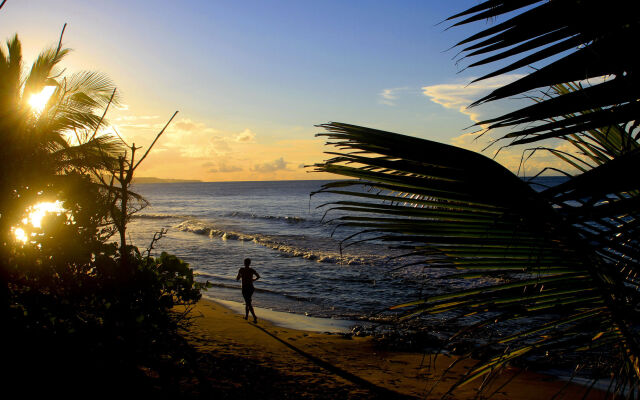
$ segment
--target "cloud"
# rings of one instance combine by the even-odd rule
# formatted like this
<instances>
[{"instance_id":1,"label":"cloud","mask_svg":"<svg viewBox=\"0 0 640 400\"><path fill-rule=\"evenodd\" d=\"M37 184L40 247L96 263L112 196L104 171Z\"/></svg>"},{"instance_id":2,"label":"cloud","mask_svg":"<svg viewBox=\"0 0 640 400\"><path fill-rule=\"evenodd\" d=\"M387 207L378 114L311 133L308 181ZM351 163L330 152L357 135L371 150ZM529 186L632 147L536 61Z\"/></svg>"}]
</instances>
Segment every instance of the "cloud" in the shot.
<instances>
[{"instance_id":1,"label":"cloud","mask_svg":"<svg viewBox=\"0 0 640 400\"><path fill-rule=\"evenodd\" d=\"M233 151L227 139L223 137L215 136L201 132L183 135L173 137L171 142L166 145L180 152L181 155L191 158L204 158L224 156Z\"/></svg>"},{"instance_id":2,"label":"cloud","mask_svg":"<svg viewBox=\"0 0 640 400\"><path fill-rule=\"evenodd\" d=\"M478 152L492 158L515 173L517 172L521 175L531 176L546 167L552 167L572 172L573 168L547 151L536 151L530 158L531 152L521 146L500 148L508 141L499 141L488 148L493 141L507 133L503 128L486 132L481 136L477 133L464 133L451 139L451 143L455 146ZM449 109L456 110L465 115L473 122L478 122L494 116L504 114L507 107L518 107L518 100L509 100L507 104L492 103L468 109L468 105L497 88L510 83L524 76L519 74L509 74L503 76L492 78L469 85L465 82L458 82L426 86L422 88L423 94L435 103ZM549 142L547 147L569 152L579 157L574 148L567 148L565 142ZM469 81L474 79L469 77Z\"/></svg>"},{"instance_id":3,"label":"cloud","mask_svg":"<svg viewBox=\"0 0 640 400\"><path fill-rule=\"evenodd\" d=\"M143 129L147 130L154 129L155 125L154 124L146 123L118 123L120 124L115 124L115 127L119 129L134 129L139 130Z\"/></svg>"},{"instance_id":4,"label":"cloud","mask_svg":"<svg viewBox=\"0 0 640 400\"><path fill-rule=\"evenodd\" d=\"M115 119L115 121L131 121L146 120L150 120L159 118L160 117L153 115L154 116L149 116L141 115L143 116L132 115L128 115L126 116L120 116Z\"/></svg>"},{"instance_id":5,"label":"cloud","mask_svg":"<svg viewBox=\"0 0 640 400\"><path fill-rule=\"evenodd\" d=\"M199 122L195 122L188 118L186 119L182 119L174 123L172 127L180 131L191 132L202 132L214 133L218 132L214 129L206 126L206 124Z\"/></svg>"},{"instance_id":6,"label":"cloud","mask_svg":"<svg viewBox=\"0 0 640 400\"><path fill-rule=\"evenodd\" d=\"M185 118L178 121L170 126L163 138L161 146L170 149L184 157L197 159L224 156L233 151L231 144L233 142L232 136L211 127L204 123Z\"/></svg>"},{"instance_id":7,"label":"cloud","mask_svg":"<svg viewBox=\"0 0 640 400\"><path fill-rule=\"evenodd\" d=\"M472 84L466 83L476 78L469 78L463 82L450 83L427 86L422 87L423 94L435 103L449 109L457 110L463 114L467 115L473 122L478 122L483 119L480 116L480 111L477 107L469 109L467 106L490 91L512 82L524 76L520 74L508 74L497 77L491 78Z\"/></svg>"},{"instance_id":8,"label":"cloud","mask_svg":"<svg viewBox=\"0 0 640 400\"><path fill-rule=\"evenodd\" d=\"M204 123L191 120L192 119L182 119L170 128L165 137L165 146L179 152L182 156L193 158L204 158L225 156L239 151L238 146L248 144L255 143L255 134L248 128L239 133L225 132L211 127Z\"/></svg>"},{"instance_id":9,"label":"cloud","mask_svg":"<svg viewBox=\"0 0 640 400\"><path fill-rule=\"evenodd\" d=\"M149 143L162 128L165 124L155 121L160 117L155 115L128 115L121 113L116 113L116 116L111 120L111 124L124 138L128 142L134 142L138 145L141 140L145 143L149 138ZM122 112L127 110L118 110Z\"/></svg>"},{"instance_id":10,"label":"cloud","mask_svg":"<svg viewBox=\"0 0 640 400\"><path fill-rule=\"evenodd\" d=\"M199 179L205 181L225 181L295 179L329 179L331 175L324 173L309 175L305 169L297 166L320 162L323 157L324 141L313 136L316 131L315 127L286 126L277 128L277 133L286 137L296 137L297 139L278 140L273 137L275 132L267 129L264 135L257 140L259 133L247 126L240 128L225 125L213 126L208 120L184 117L173 121L140 168L139 175L183 179ZM114 126L126 141L146 149L166 122L165 115L153 119L151 114L142 112L137 117L133 111L126 111L113 115ZM125 116L116 122L114 119Z\"/></svg>"},{"instance_id":11,"label":"cloud","mask_svg":"<svg viewBox=\"0 0 640 400\"><path fill-rule=\"evenodd\" d=\"M379 94L380 98L379 103L391 106L395 106L395 101L398 97L398 93L408 89L407 87L400 87L396 88L383 89Z\"/></svg>"},{"instance_id":12,"label":"cloud","mask_svg":"<svg viewBox=\"0 0 640 400\"><path fill-rule=\"evenodd\" d=\"M248 128L242 132L235 137L235 141L241 143L253 143L255 140L255 134Z\"/></svg>"},{"instance_id":13,"label":"cloud","mask_svg":"<svg viewBox=\"0 0 640 400\"><path fill-rule=\"evenodd\" d=\"M247 128L240 132L224 131L213 128L206 123L188 118L183 118L172 122L156 146L156 151L169 151L183 157L195 159L222 157L227 157L231 154L241 151L239 146L254 144L256 135L251 129ZM160 130L164 127L166 122L158 120L159 116L151 115L125 115L116 115L114 126L128 142L134 142L138 145L149 145ZM214 165L216 171L224 172L231 169Z\"/></svg>"},{"instance_id":14,"label":"cloud","mask_svg":"<svg viewBox=\"0 0 640 400\"><path fill-rule=\"evenodd\" d=\"M281 170L287 170L287 164L291 163L284 161L284 157L280 157L280 158L273 161L255 165L250 169L253 171L265 173L266 172L273 172Z\"/></svg>"},{"instance_id":15,"label":"cloud","mask_svg":"<svg viewBox=\"0 0 640 400\"><path fill-rule=\"evenodd\" d=\"M202 165L208 167L212 167L207 170L207 172L214 173L225 173L238 172L244 169L240 167L235 165L229 165L224 161L220 161L216 163L207 162Z\"/></svg>"}]
</instances>

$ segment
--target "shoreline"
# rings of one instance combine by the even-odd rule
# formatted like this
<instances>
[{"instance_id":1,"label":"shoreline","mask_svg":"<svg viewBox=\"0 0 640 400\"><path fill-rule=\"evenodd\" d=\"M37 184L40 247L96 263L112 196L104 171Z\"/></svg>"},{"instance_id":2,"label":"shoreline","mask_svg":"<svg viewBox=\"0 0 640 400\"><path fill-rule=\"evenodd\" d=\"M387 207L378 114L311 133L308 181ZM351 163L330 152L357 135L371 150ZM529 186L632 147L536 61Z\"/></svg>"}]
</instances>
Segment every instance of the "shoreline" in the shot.
<instances>
[{"instance_id":1,"label":"shoreline","mask_svg":"<svg viewBox=\"0 0 640 400\"><path fill-rule=\"evenodd\" d=\"M254 310L259 321L265 320L277 326L302 331L306 331L320 333L349 333L354 326L364 324L361 321L316 317L290 312L277 311L261 307L254 306ZM203 299L217 303L243 316L245 310L244 303L216 298L207 296L204 294Z\"/></svg>"},{"instance_id":2,"label":"shoreline","mask_svg":"<svg viewBox=\"0 0 640 400\"><path fill-rule=\"evenodd\" d=\"M454 382L474 364L473 360L459 361L446 374L442 374L457 358L446 355L436 355L382 349L369 337L329 334L284 327L270 322L266 314L258 320L258 325L244 320L242 315L218 302L203 297L192 309L192 327L185 335L199 352L215 357L223 357L227 363L254 366L260 376L275 376L282 385L278 390L294 394L305 394L305 398L334 398L330 393L351 398L439 398L444 395ZM519 400L549 398L561 391L560 399L581 399L588 388L575 384L570 384L548 375L508 368L503 375L485 389L485 396L495 391L493 398ZM453 399L470 399L477 396L477 387L482 381L478 380L452 391ZM220 372L210 378L219 386L234 388L246 377L243 373L227 376L222 380ZM603 399L603 393L593 389L586 399ZM508 380L512 380L505 388L500 387ZM261 398L271 398L266 393ZM228 398L246 398L240 396Z\"/></svg>"}]
</instances>

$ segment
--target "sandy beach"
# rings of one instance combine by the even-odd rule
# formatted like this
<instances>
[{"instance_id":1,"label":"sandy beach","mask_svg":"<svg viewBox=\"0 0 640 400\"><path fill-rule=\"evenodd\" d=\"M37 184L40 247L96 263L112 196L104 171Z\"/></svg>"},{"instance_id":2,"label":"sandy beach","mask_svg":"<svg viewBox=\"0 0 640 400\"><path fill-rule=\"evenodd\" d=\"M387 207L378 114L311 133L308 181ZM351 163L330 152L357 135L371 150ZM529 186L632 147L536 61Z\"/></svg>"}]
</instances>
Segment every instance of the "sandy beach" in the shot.
<instances>
[{"instance_id":1,"label":"sandy beach","mask_svg":"<svg viewBox=\"0 0 640 400\"><path fill-rule=\"evenodd\" d=\"M200 355L200 379L206 379L214 392L223 398L303 398L307 399L340 398L368 399L373 398L441 398L455 380L471 366L473 361L460 362L443 376L443 372L456 359L446 356L382 350L369 337L355 337L302 330L279 326L261 317L257 324L247 321L234 310L214 301L202 299L192 311L192 326L187 336ZM561 391L560 399L582 399L587 389L585 386L570 384L550 376L512 369L483 391L484 396L494 393L493 399L546 399ZM450 399L473 399L477 394L479 380L451 392ZM588 399L603 399L602 393L593 390Z\"/></svg>"}]
</instances>

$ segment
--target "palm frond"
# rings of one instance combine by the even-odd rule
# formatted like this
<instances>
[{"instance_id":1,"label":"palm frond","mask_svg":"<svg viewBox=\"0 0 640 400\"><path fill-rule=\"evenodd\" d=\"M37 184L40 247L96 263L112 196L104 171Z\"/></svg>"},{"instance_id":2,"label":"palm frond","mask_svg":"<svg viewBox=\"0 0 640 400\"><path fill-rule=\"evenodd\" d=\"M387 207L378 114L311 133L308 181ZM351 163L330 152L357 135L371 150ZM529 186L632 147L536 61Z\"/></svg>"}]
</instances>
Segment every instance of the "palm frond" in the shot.
<instances>
[{"instance_id":1,"label":"palm frond","mask_svg":"<svg viewBox=\"0 0 640 400\"><path fill-rule=\"evenodd\" d=\"M0 48L0 82L0 108L5 112L15 109L17 104L19 104L21 75L22 69L22 55L21 44L16 34L11 39L7 40L7 54Z\"/></svg>"},{"instance_id":2,"label":"palm frond","mask_svg":"<svg viewBox=\"0 0 640 400\"><path fill-rule=\"evenodd\" d=\"M573 133L627 122L636 119L640 81L633 72L640 62L637 57L624 55L633 54L631 39L640 35L640 18L632 10L634 6L629 2L618 0L604 4L597 0L564 0L548 2L495 1L491 0L449 19L467 18L452 25L459 26L487 18L496 18L514 10L525 10L458 43L457 46L467 46L462 49L463 58L482 58L471 63L469 67L501 63L499 68L477 79L477 81L504 74L549 59L554 61L517 80L497 89L470 106L518 95L535 89L577 81L592 80L589 87L578 91L565 93L517 111L479 122L478 125L489 125L493 128L530 123L550 118L565 116L562 121L551 125L537 126L530 130L518 130L509 137L539 134L517 141L521 144L558 136L564 132ZM599 108L603 109L596 113L584 114L574 117L568 115ZM598 83L601 77L610 77L607 81ZM521 57L514 61L506 61L514 57Z\"/></svg>"},{"instance_id":3,"label":"palm frond","mask_svg":"<svg viewBox=\"0 0 640 400\"><path fill-rule=\"evenodd\" d=\"M458 270L445 276L449 279L496 278L439 295L428 296L396 307L406 310L405 318L434 313L469 322L465 333L503 325L512 333L487 345L493 349L457 385L485 376L519 358L605 348L620 369L618 388L631 387L631 393L640 391L639 341L640 267L640 181L628 172L640 169L639 128L640 81L634 71L638 65L632 38L640 36L640 19L631 1L615 0L606 3L596 0L487 0L448 19L453 27L505 16L505 20L485 28L456 44L470 67L497 66L473 82L480 81L534 65L533 72L480 98L470 106L521 95L536 100L532 105L477 123L488 130L511 128L502 139L511 141L507 146L536 143L531 152L547 151L581 173L561 184L538 191L494 161L475 153L443 144L336 122L322 125L326 132L319 134L338 150L327 152L331 158L316 166L316 170L345 176L352 179L325 185L320 191L353 197L327 204L328 210L342 212L332 222L361 231L346 238L346 245L372 239L400 247L426 267ZM571 150L537 144L548 139L568 143ZM539 88L550 88L552 94L536 98L532 93ZM365 193L359 186L377 189Z\"/></svg>"},{"instance_id":4,"label":"palm frond","mask_svg":"<svg viewBox=\"0 0 640 400\"><path fill-rule=\"evenodd\" d=\"M548 351L609 346L628 367L628 382L637 382L640 372L637 368L640 351L638 340L638 318L640 257L638 197L640 181L623 179L623 172L640 168L640 157L636 151L608 161L575 179L537 193L528 184L494 161L477 153L439 143L342 123L320 125L327 131L318 135L329 139L327 144L341 149L339 153L328 152L334 157L314 167L316 171L333 173L357 179L327 184L320 191L352 196L354 200L339 200L325 206L348 213L333 222L361 230L346 241L375 240L400 245L429 268L451 268L460 271L446 278L471 279L499 274L501 282L424 298L395 307L408 309L405 319L424 314L454 315L463 319L483 313L493 325L506 325L514 333L493 345L510 344L508 353L488 359L458 383L465 383L517 358L543 354ZM358 186L374 187L378 192L363 192Z\"/></svg>"},{"instance_id":5,"label":"palm frond","mask_svg":"<svg viewBox=\"0 0 640 400\"><path fill-rule=\"evenodd\" d=\"M58 86L58 82L52 78L54 68L70 51L70 49L62 48L62 49L51 47L41 52L36 60L33 64L25 80L23 92L23 95L39 92L43 87L49 85Z\"/></svg>"},{"instance_id":6,"label":"palm frond","mask_svg":"<svg viewBox=\"0 0 640 400\"><path fill-rule=\"evenodd\" d=\"M104 170L109 171L115 169L117 164L117 157L125 152L121 141L117 138L111 135L102 135L74 146L67 146L59 150L52 155L56 160L60 169L68 168L70 166L75 169L77 168L81 169Z\"/></svg>"},{"instance_id":7,"label":"palm frond","mask_svg":"<svg viewBox=\"0 0 640 400\"><path fill-rule=\"evenodd\" d=\"M83 110L99 108L104 108L108 103L115 88L113 81L107 75L94 71L82 71L71 75L64 81L64 92L66 104L70 109L78 109ZM111 101L115 105L120 104L120 96L117 92Z\"/></svg>"},{"instance_id":8,"label":"palm frond","mask_svg":"<svg viewBox=\"0 0 640 400\"><path fill-rule=\"evenodd\" d=\"M0 175L0 183L7 195L28 186L33 187L33 179L43 183L46 176L52 179L66 174L113 170L117 164L117 156L125 153L120 140L108 135L99 136L99 129L109 125L104 115L109 104L119 102L119 96L112 81L106 75L96 72L84 71L66 76L56 73L55 68L70 51L58 45L42 51L32 65L26 76L22 77L22 58L20 41L16 35L7 42L7 51L0 50L0 150L5 160L10 160L14 168ZM41 91L44 86L56 86L44 109L40 112L34 112L27 102L31 94ZM5 185L14 185L9 188Z\"/></svg>"}]
</instances>

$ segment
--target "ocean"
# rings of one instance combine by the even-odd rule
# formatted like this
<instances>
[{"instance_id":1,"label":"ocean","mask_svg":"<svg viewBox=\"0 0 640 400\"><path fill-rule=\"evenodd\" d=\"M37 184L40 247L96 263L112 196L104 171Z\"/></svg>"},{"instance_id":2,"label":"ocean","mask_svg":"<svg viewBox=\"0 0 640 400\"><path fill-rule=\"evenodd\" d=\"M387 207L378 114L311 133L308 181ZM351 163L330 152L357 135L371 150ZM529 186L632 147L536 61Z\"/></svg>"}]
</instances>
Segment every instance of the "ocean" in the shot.
<instances>
[{"instance_id":1,"label":"ocean","mask_svg":"<svg viewBox=\"0 0 640 400\"><path fill-rule=\"evenodd\" d=\"M328 202L338 200L341 196L325 194L309 195L327 181L304 181L181 183L138 184L133 189L149 201L150 205L137 214L128 227L130 240L142 250L148 247L154 234L163 228L169 231L155 246L153 254L165 251L174 254L192 265L200 281L208 281L213 285L203 295L209 298L242 303L240 283L234 279L245 258L249 258L261 277L255 284L254 305L275 311L336 319L381 321L388 318L390 306L448 290L484 283L477 281L445 281L434 278L453 271L443 270L425 270L421 267L403 267L412 260L393 258L402 254L383 243L369 242L341 249L341 240L357 232L331 223L331 219L341 215L335 212L324 215L327 207L318 207Z\"/></svg>"},{"instance_id":2,"label":"ocean","mask_svg":"<svg viewBox=\"0 0 640 400\"><path fill-rule=\"evenodd\" d=\"M321 221L327 208L316 208L340 196L321 194L310 197L326 181L275 181L268 182L162 183L136 185L133 190L144 196L151 204L135 216L128 228L131 241L142 250L148 247L154 233L163 228L169 231L155 246L153 253L169 252L190 263L202 281L208 281L213 285L205 293L206 297L242 303L240 284L234 279L247 256L262 278L255 283L254 305L276 311L342 319L379 319L391 305L415 299L425 289L425 275L421 268L399 268L407 262L392 258L398 254L380 243L366 243L341 250L340 241L354 231ZM339 215L329 212L325 221Z\"/></svg>"}]
</instances>

